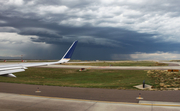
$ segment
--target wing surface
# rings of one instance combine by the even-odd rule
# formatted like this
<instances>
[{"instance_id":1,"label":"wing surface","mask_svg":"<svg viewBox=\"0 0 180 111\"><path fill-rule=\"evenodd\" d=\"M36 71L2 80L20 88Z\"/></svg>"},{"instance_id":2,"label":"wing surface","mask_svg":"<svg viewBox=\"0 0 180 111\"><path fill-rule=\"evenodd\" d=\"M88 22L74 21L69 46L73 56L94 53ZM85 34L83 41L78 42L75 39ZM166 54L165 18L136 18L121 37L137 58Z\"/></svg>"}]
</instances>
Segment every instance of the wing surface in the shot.
<instances>
[{"instance_id":1,"label":"wing surface","mask_svg":"<svg viewBox=\"0 0 180 111\"><path fill-rule=\"evenodd\" d=\"M27 66L28 67L43 66L48 65L61 63L65 63L69 61L72 56L73 53L75 49L78 42L79 41L74 41L67 51L62 58L63 59L58 60L60 61L54 62L49 62L33 63L23 63L19 64L7 65L0 66L0 76L15 77L17 77L11 73L13 73L25 71L26 68L27 70Z\"/></svg>"}]
</instances>

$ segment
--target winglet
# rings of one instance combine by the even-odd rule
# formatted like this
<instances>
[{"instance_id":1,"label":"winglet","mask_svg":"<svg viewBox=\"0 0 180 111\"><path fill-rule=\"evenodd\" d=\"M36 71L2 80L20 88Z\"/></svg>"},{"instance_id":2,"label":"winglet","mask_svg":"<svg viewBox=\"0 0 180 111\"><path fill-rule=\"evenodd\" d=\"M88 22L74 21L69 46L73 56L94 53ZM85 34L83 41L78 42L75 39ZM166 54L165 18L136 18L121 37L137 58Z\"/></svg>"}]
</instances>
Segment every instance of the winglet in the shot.
<instances>
[{"instance_id":1,"label":"winglet","mask_svg":"<svg viewBox=\"0 0 180 111\"><path fill-rule=\"evenodd\" d=\"M65 55L62 57L61 62L62 60L66 62L69 61L73 53L78 42L79 41L74 41L73 43L65 54Z\"/></svg>"}]
</instances>

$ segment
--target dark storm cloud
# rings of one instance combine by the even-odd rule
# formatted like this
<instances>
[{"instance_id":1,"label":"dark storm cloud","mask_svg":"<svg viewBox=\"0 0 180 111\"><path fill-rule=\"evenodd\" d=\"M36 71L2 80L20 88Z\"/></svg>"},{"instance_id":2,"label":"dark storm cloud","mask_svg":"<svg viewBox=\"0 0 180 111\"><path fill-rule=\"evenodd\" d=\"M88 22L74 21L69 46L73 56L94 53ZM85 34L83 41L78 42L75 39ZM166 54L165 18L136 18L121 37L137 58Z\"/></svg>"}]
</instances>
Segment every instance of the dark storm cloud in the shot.
<instances>
[{"instance_id":1,"label":"dark storm cloud","mask_svg":"<svg viewBox=\"0 0 180 111\"><path fill-rule=\"evenodd\" d=\"M179 2L177 1L150 1L146 0L132 1L119 1L97 0L99 1L91 0L70 0L72 1L64 0L27 0L15 0L13 1L1 1L0 14L0 32L16 33L25 37L33 36L30 38L31 42L39 44L51 45L50 50L45 58L59 58L59 56L55 57L55 55L62 55L62 53L56 51L60 49L64 51L75 39L79 41L74 57L77 59L91 60L98 59L113 59L112 54L127 54L125 55L119 56L119 59L133 59L129 54L136 54L137 52L154 53L158 51L173 53L174 51L178 52L179 43L180 41L178 37L180 35L179 30ZM27 57L34 58L32 52L36 53L38 57L44 56L47 51L45 49L40 51L40 47L36 49L34 45L34 49L30 51ZM25 48L20 50L27 52Z\"/></svg>"},{"instance_id":2,"label":"dark storm cloud","mask_svg":"<svg viewBox=\"0 0 180 111\"><path fill-rule=\"evenodd\" d=\"M80 27L76 27L64 26L53 23L46 23L37 19L30 19L20 18L16 17L16 18L5 17L1 16L2 19L7 21L7 24L2 25L5 26L9 26L17 28L19 30L18 34L25 35L35 35L39 37L37 38L32 38L32 41L35 42L44 42L48 44L58 44L64 42L71 42L75 40L78 40L87 43L96 45L113 46L122 46L120 45L125 44L127 43L122 41L118 42L114 42L116 41L120 41L117 39L130 39L131 36L138 37L151 36L151 34L141 34L133 31L129 31L124 29L119 28L103 27L93 27L89 25L84 26ZM107 39L109 43L110 42L113 41L111 42L115 44L111 44L113 45L103 43L102 45L100 42L103 42L103 39ZM62 36L70 38L70 40L61 40ZM89 36L90 38L85 37L84 39L83 37L85 36ZM95 42L96 40L96 44Z\"/></svg>"},{"instance_id":3,"label":"dark storm cloud","mask_svg":"<svg viewBox=\"0 0 180 111\"><path fill-rule=\"evenodd\" d=\"M31 28L22 29L20 33L18 34L25 35L35 35L40 37L44 37L57 38L61 38L63 37L54 31L49 30L40 28L33 28L35 27Z\"/></svg>"},{"instance_id":4,"label":"dark storm cloud","mask_svg":"<svg viewBox=\"0 0 180 111\"><path fill-rule=\"evenodd\" d=\"M63 5L67 6L71 8L82 8L94 3L94 1L88 0L82 0L84 1L80 0L69 0L71 1L65 0L50 0L52 1L46 0L34 0L34 4L35 6L42 5ZM24 0L25 2L25 4L27 4L31 2L31 0Z\"/></svg>"}]
</instances>

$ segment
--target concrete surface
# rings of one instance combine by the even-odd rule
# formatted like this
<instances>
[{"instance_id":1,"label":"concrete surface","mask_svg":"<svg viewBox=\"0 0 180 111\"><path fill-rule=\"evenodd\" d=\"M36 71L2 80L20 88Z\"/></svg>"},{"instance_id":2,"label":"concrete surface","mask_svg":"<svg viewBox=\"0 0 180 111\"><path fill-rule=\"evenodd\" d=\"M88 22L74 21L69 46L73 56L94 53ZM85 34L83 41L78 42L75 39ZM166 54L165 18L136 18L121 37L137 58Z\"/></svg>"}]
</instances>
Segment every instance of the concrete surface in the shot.
<instances>
[{"instance_id":1,"label":"concrete surface","mask_svg":"<svg viewBox=\"0 0 180 111\"><path fill-rule=\"evenodd\" d=\"M41 66L38 67L43 67L58 68L74 68L79 69L83 68L90 69L108 69L123 70L160 70L175 69L180 69L180 65L179 67L180 62L160 62L163 63L169 64L169 66L93 66L77 65L62 65L64 64L59 65L55 65ZM18 62L16 63L15 61L14 63L10 62L8 63L0 63L0 65L7 65L22 64Z\"/></svg>"},{"instance_id":2,"label":"concrete surface","mask_svg":"<svg viewBox=\"0 0 180 111\"><path fill-rule=\"evenodd\" d=\"M179 111L180 109L180 107L178 106L164 105L154 105L154 106L150 104L143 105L139 104L114 102L92 101L85 100L71 99L55 98L47 97L43 97L33 96L14 94L0 93L0 111Z\"/></svg>"},{"instance_id":3,"label":"concrete surface","mask_svg":"<svg viewBox=\"0 0 180 111\"><path fill-rule=\"evenodd\" d=\"M148 101L140 100L139 103L142 104L146 104L151 105L149 104L157 105L161 105L159 106L164 105L169 106L167 105L172 106L176 106L180 107L180 102L169 102L155 101Z\"/></svg>"},{"instance_id":4,"label":"concrete surface","mask_svg":"<svg viewBox=\"0 0 180 111\"><path fill-rule=\"evenodd\" d=\"M139 84L141 85L133 86L135 87L142 90L147 89L151 90L151 87L153 86L146 84L145 83L145 88L143 88L143 84Z\"/></svg>"},{"instance_id":5,"label":"concrete surface","mask_svg":"<svg viewBox=\"0 0 180 111\"><path fill-rule=\"evenodd\" d=\"M54 68L74 68L79 69L83 68L90 69L107 69L122 70L161 70L176 69L180 69L180 66L90 66L76 65L49 65L47 66L41 66L39 67L43 67L47 68L45 67Z\"/></svg>"}]
</instances>

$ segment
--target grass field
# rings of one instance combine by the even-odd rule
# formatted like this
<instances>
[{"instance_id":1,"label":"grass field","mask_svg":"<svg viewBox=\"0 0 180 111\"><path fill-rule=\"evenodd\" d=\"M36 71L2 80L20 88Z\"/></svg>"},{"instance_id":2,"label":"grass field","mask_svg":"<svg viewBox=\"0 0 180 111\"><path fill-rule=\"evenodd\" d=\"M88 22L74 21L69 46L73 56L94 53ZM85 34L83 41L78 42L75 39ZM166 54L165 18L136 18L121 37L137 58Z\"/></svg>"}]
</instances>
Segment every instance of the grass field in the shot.
<instances>
[{"instance_id":1,"label":"grass field","mask_svg":"<svg viewBox=\"0 0 180 111\"><path fill-rule=\"evenodd\" d=\"M145 80L147 84L151 84L152 85L154 83L153 80L148 77L147 76L147 71L139 70L100 70L88 69L90 70L80 72L78 69L70 69L50 68L27 68L29 69L24 72L16 73L14 74L18 77L16 78L0 77L0 82L20 83L25 84L33 84L44 85L61 86L76 87L101 88L120 89L135 89L133 86L137 85L142 84L143 80Z\"/></svg>"},{"instance_id":2,"label":"grass field","mask_svg":"<svg viewBox=\"0 0 180 111\"><path fill-rule=\"evenodd\" d=\"M110 62L112 61L104 62L106 61L102 62L104 61L100 62L96 62L82 63L66 63L62 65L82 65L97 66L167 66L167 64L154 62L155 61L118 61Z\"/></svg>"}]
</instances>

